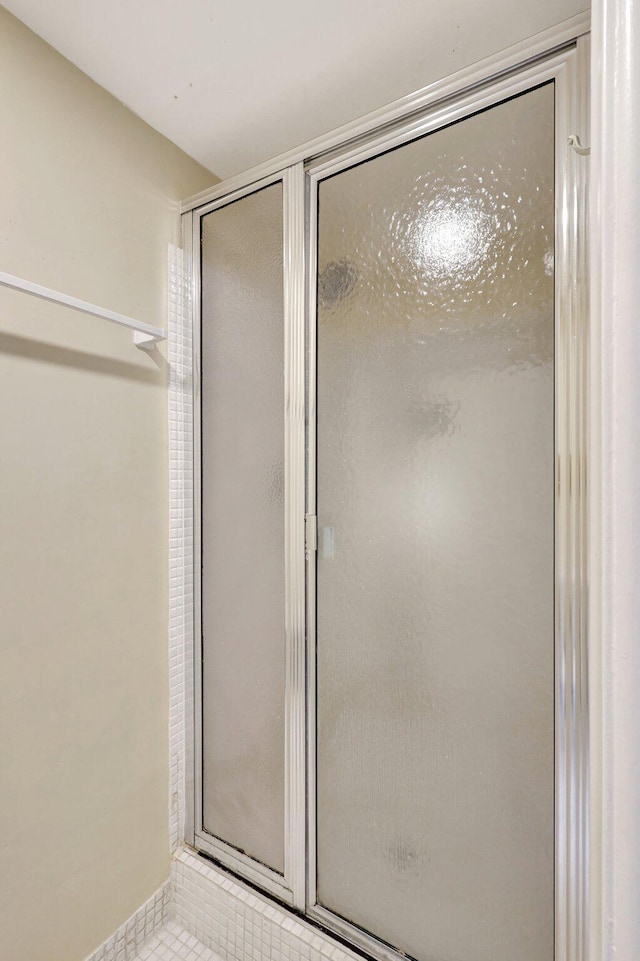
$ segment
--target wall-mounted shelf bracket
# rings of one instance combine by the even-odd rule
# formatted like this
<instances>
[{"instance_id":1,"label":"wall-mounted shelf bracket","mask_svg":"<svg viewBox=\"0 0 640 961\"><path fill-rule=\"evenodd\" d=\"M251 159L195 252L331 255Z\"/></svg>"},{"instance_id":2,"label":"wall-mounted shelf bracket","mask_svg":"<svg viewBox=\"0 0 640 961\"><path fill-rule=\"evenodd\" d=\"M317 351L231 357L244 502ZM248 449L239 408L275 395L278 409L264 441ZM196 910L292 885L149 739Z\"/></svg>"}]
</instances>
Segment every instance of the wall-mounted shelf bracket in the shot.
<instances>
[{"instance_id":1,"label":"wall-mounted shelf bracket","mask_svg":"<svg viewBox=\"0 0 640 961\"><path fill-rule=\"evenodd\" d=\"M134 344L141 349L149 351L152 350L157 343L165 338L158 335L135 330L133 336Z\"/></svg>"}]
</instances>

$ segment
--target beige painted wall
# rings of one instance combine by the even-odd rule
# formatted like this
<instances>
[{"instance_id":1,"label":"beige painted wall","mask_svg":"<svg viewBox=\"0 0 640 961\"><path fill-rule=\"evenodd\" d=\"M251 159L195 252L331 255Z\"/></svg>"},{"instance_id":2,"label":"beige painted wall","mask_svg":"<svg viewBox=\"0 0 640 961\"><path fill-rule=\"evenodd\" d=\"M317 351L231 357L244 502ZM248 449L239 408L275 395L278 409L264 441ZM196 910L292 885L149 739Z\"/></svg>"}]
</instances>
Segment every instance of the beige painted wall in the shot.
<instances>
[{"instance_id":1,"label":"beige painted wall","mask_svg":"<svg viewBox=\"0 0 640 961\"><path fill-rule=\"evenodd\" d=\"M166 364L163 348L151 356L134 348L129 331L0 287L0 578L2 631L0 641L0 783L0 951L3 961L81 961L168 877L167 561ZM167 242L179 242L178 199L211 184L215 178L136 117L0 7L0 131L0 269L160 325L165 323L165 267Z\"/></svg>"}]
</instances>

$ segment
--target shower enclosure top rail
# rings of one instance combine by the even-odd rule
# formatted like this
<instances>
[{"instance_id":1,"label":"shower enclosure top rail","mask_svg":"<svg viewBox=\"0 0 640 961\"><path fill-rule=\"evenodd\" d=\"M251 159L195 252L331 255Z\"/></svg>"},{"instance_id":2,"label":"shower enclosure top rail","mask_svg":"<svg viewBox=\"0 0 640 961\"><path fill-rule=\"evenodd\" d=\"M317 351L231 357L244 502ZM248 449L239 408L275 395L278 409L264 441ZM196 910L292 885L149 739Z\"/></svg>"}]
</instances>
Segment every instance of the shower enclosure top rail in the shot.
<instances>
[{"instance_id":1,"label":"shower enclosure top rail","mask_svg":"<svg viewBox=\"0 0 640 961\"><path fill-rule=\"evenodd\" d=\"M282 171L300 162L309 163L370 135L435 105L478 89L515 69L522 69L526 64L533 65L538 59L546 59L553 53L573 44L576 39L590 33L590 11L583 11L561 23L509 47L508 52L502 51L461 69L444 78L435 80L419 90L371 112L356 120L348 122L331 131L223 180L215 185L185 199L180 206L181 214L186 213Z\"/></svg>"}]
</instances>

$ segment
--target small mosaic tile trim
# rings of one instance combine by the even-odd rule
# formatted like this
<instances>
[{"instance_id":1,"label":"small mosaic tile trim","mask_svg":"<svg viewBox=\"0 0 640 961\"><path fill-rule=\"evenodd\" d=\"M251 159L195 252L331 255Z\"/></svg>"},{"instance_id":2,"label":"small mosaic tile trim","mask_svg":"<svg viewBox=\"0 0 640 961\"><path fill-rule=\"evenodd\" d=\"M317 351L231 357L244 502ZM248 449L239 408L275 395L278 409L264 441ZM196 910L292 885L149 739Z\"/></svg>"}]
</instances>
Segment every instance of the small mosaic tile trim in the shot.
<instances>
[{"instance_id":1,"label":"small mosaic tile trim","mask_svg":"<svg viewBox=\"0 0 640 961\"><path fill-rule=\"evenodd\" d=\"M86 961L134 961L140 949L152 936L158 932L169 918L171 899L169 881L146 902L109 938L94 952L88 957Z\"/></svg>"},{"instance_id":2,"label":"small mosaic tile trim","mask_svg":"<svg viewBox=\"0 0 640 961\"><path fill-rule=\"evenodd\" d=\"M186 849L182 849L173 857L172 880L175 920L224 961L329 961L363 961L360 957L315 928L232 879Z\"/></svg>"},{"instance_id":3,"label":"small mosaic tile trim","mask_svg":"<svg viewBox=\"0 0 640 961\"><path fill-rule=\"evenodd\" d=\"M170 695L169 739L170 751L170 846L173 853L184 840L186 801L186 769L187 739L191 736L184 719L190 715L193 685L193 668L191 646L193 630L193 417L192 338L188 278L182 249L170 244L168 251L168 324L169 384L168 410L169 424L170 543L169 548L169 673Z\"/></svg>"}]
</instances>

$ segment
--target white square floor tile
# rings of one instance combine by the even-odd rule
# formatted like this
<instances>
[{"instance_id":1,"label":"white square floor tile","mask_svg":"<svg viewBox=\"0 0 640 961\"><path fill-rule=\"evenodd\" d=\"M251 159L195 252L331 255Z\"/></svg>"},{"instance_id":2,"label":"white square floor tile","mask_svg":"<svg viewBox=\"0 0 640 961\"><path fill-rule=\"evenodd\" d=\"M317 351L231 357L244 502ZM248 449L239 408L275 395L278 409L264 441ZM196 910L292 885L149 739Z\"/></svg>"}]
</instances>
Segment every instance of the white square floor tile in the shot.
<instances>
[{"instance_id":1,"label":"white square floor tile","mask_svg":"<svg viewBox=\"0 0 640 961\"><path fill-rule=\"evenodd\" d=\"M136 957L136 961L220 961L220 957L174 922L169 922L154 936L146 943Z\"/></svg>"}]
</instances>

